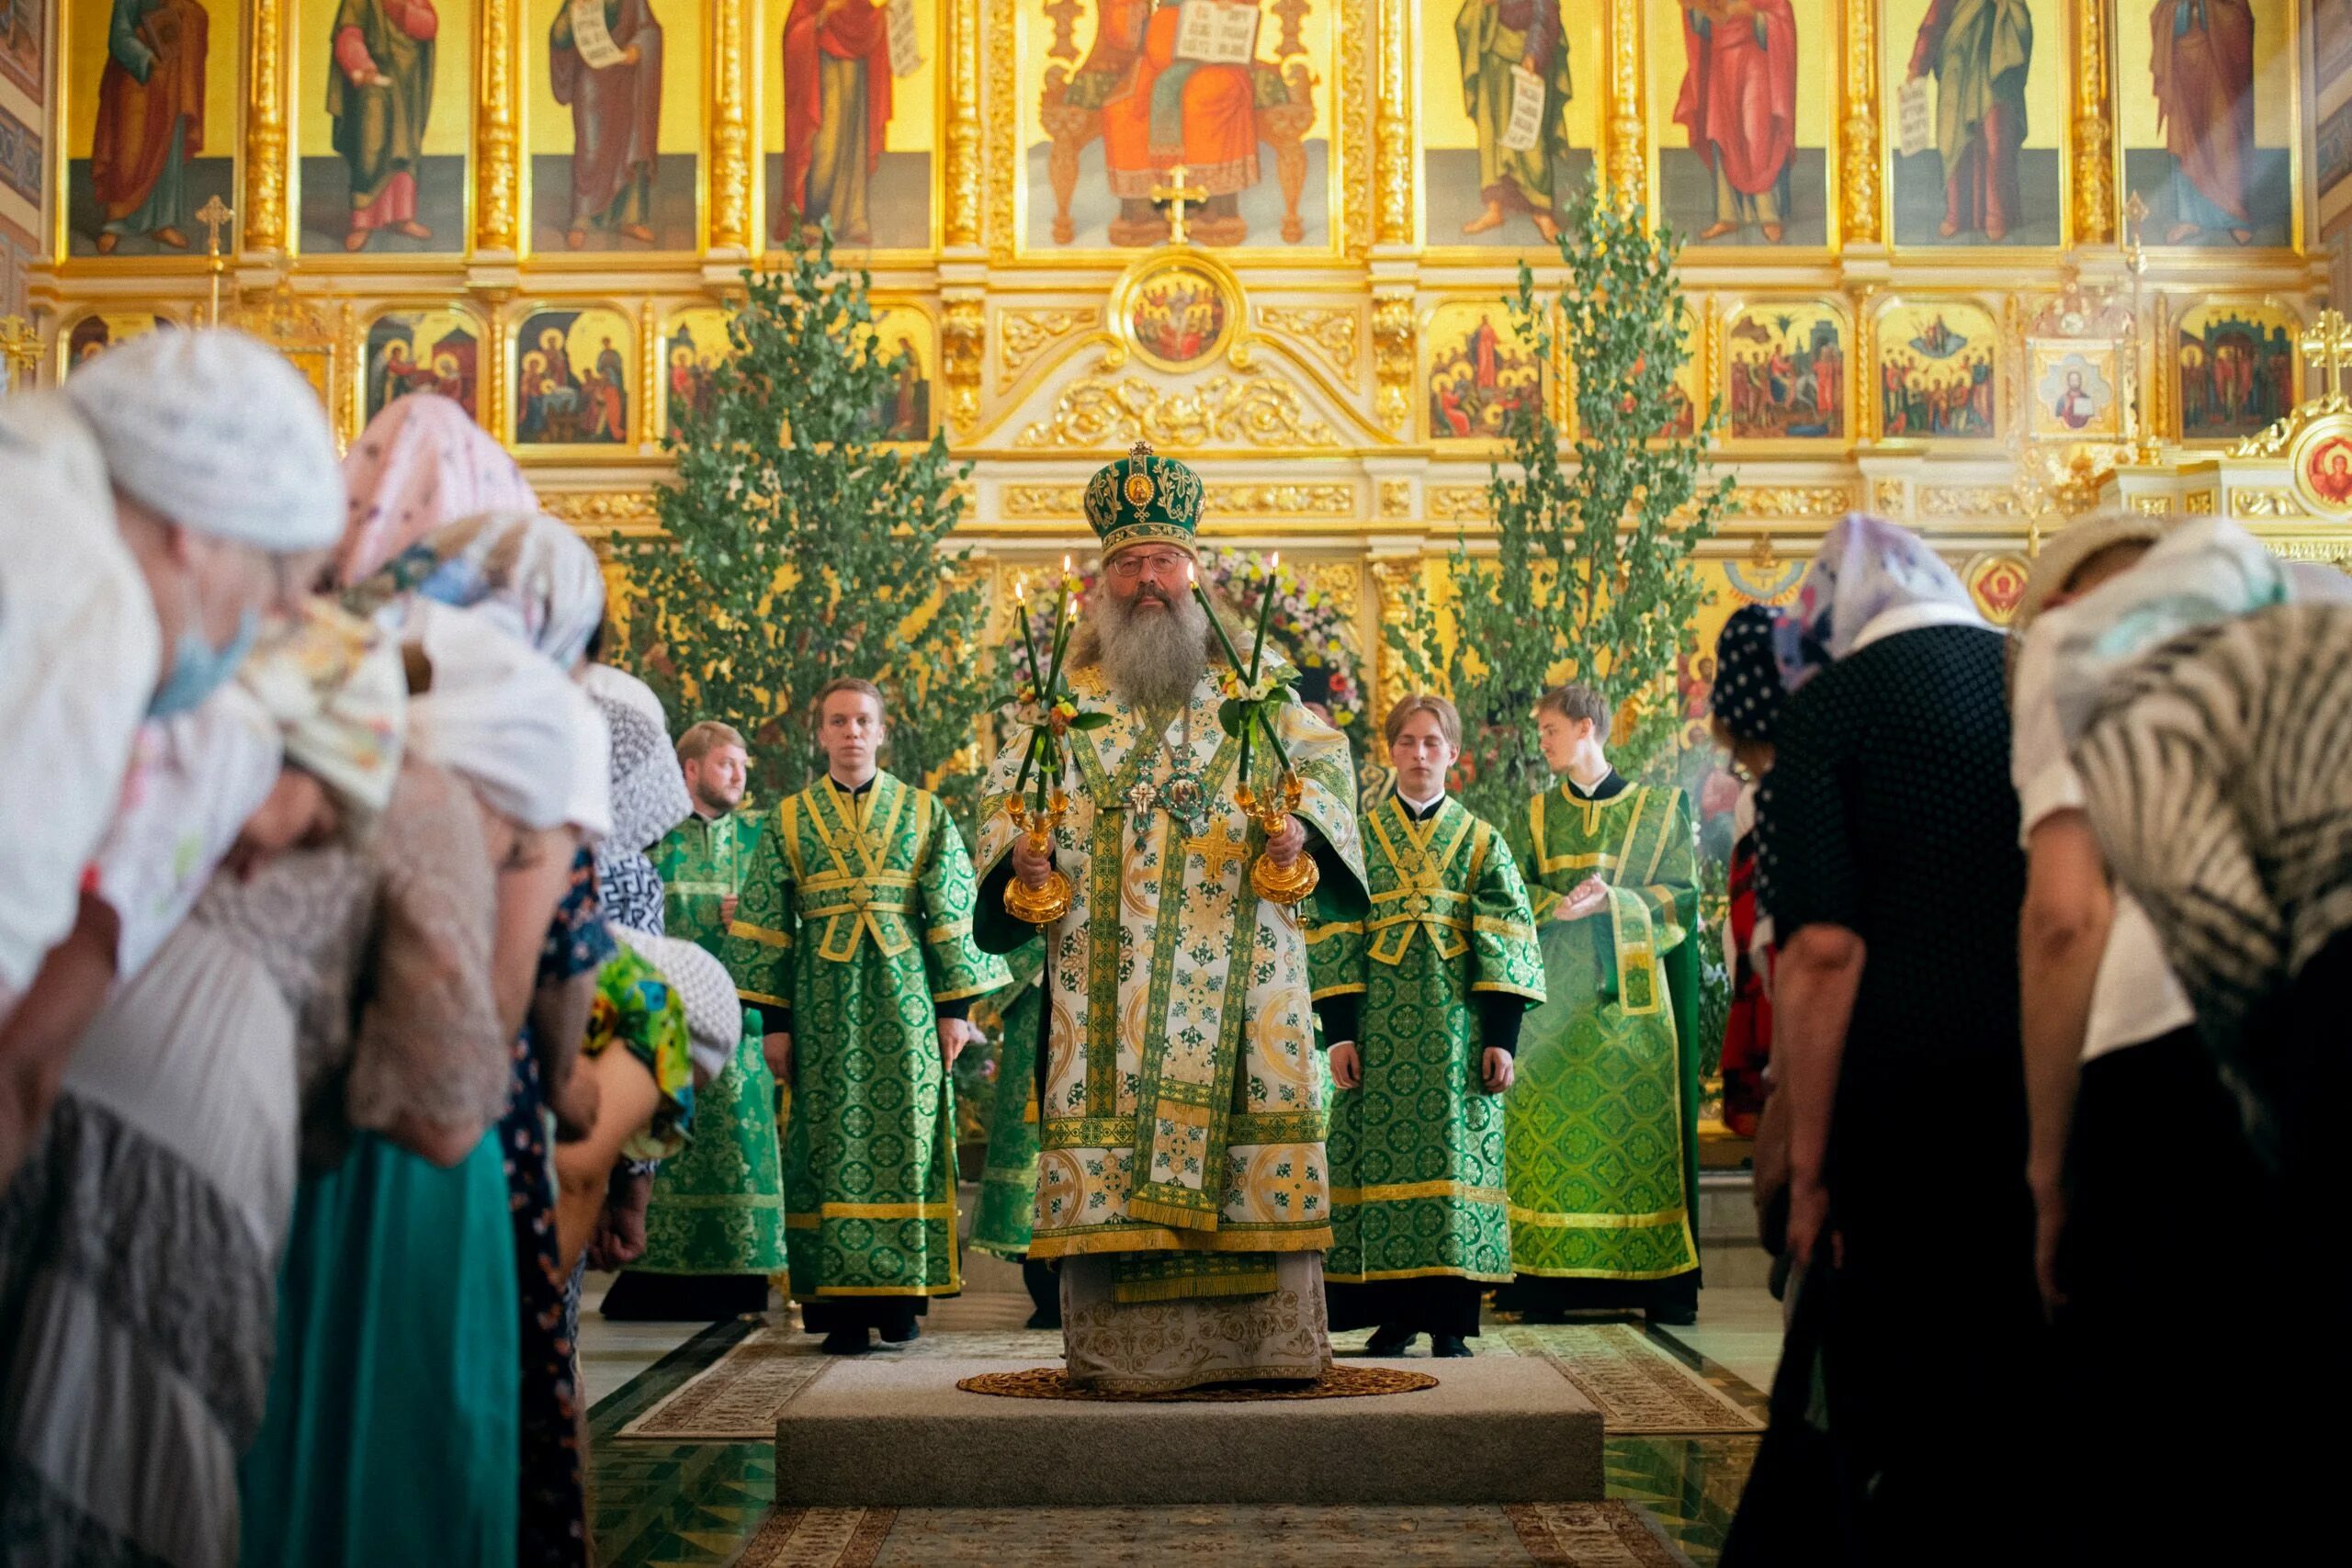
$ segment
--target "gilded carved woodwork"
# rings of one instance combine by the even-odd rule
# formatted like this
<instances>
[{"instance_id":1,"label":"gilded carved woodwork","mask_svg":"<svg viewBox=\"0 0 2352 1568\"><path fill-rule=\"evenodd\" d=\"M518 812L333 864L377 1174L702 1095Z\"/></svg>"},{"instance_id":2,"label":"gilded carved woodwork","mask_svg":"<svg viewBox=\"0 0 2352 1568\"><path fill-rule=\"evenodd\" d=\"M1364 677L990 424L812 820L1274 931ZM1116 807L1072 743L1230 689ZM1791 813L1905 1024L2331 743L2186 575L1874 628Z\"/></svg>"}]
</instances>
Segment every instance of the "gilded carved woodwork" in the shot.
<instances>
[{"instance_id":1,"label":"gilded carved woodwork","mask_svg":"<svg viewBox=\"0 0 2352 1568\"><path fill-rule=\"evenodd\" d=\"M946 414L949 424L957 432L969 434L978 424L986 333L984 300L978 293L958 293L944 298L940 333L942 375L946 387Z\"/></svg>"},{"instance_id":2,"label":"gilded carved woodwork","mask_svg":"<svg viewBox=\"0 0 2352 1568\"><path fill-rule=\"evenodd\" d=\"M1608 0L1605 16L1604 46L1609 55L1604 102L1607 181L1616 200L1624 205L1648 205L1641 8L1639 0Z\"/></svg>"},{"instance_id":3,"label":"gilded carved woodwork","mask_svg":"<svg viewBox=\"0 0 2352 1568\"><path fill-rule=\"evenodd\" d=\"M2074 32L2076 49L2073 83L2073 152L2074 240L2078 243L2106 244L2115 239L2114 156L2111 131L2113 110L2109 101L2109 34L2112 0L2074 0Z\"/></svg>"},{"instance_id":4,"label":"gilded carved woodwork","mask_svg":"<svg viewBox=\"0 0 2352 1568\"><path fill-rule=\"evenodd\" d=\"M1269 304L1259 308L1259 323L1267 330L1290 334L1314 346L1350 385L1354 383L1357 372L1359 312L1353 306L1314 307Z\"/></svg>"},{"instance_id":5,"label":"gilded carved woodwork","mask_svg":"<svg viewBox=\"0 0 2352 1568\"><path fill-rule=\"evenodd\" d=\"M1411 290L1391 290L1379 293L1374 301L1372 331L1376 384L1375 409L1378 423L1393 434L1402 436L1409 432L1416 396L1417 365L1415 303Z\"/></svg>"},{"instance_id":6,"label":"gilded carved woodwork","mask_svg":"<svg viewBox=\"0 0 2352 1568\"><path fill-rule=\"evenodd\" d=\"M1375 116L1375 217L1374 241L1378 245L1409 246L1413 240L1414 120L1408 72L1413 16L1411 0L1378 0L1379 63Z\"/></svg>"},{"instance_id":7,"label":"gilded carved woodwork","mask_svg":"<svg viewBox=\"0 0 2352 1568\"><path fill-rule=\"evenodd\" d=\"M1921 485L1916 492L1919 516L1938 520L1973 517L2016 518L2024 515L2027 509L2014 489L1993 485Z\"/></svg>"},{"instance_id":8,"label":"gilded carved woodwork","mask_svg":"<svg viewBox=\"0 0 2352 1568\"><path fill-rule=\"evenodd\" d=\"M1170 450L1196 449L1213 445L1264 448L1337 447L1340 440L1329 424L1306 408L1296 389L1257 373L1220 374L1184 389L1171 390L1140 376L1086 376L1065 387L1049 416L1023 429L1013 444L1021 449L1123 450L1139 439Z\"/></svg>"},{"instance_id":9,"label":"gilded carved woodwork","mask_svg":"<svg viewBox=\"0 0 2352 1568\"><path fill-rule=\"evenodd\" d=\"M2212 515L2216 509L2216 495L2211 490L2190 491L2184 498L2183 513L2191 515Z\"/></svg>"},{"instance_id":10,"label":"gilded carved woodwork","mask_svg":"<svg viewBox=\"0 0 2352 1568\"><path fill-rule=\"evenodd\" d=\"M950 39L945 59L947 107L943 147L944 201L943 237L947 247L961 250L980 244L980 183L982 142L979 50L980 0L943 0L948 8ZM996 100L1008 114L1012 107L1007 98Z\"/></svg>"},{"instance_id":11,"label":"gilded carved woodwork","mask_svg":"<svg viewBox=\"0 0 2352 1568\"><path fill-rule=\"evenodd\" d=\"M1413 512L1413 486L1410 480L1403 479L1382 479L1377 487L1377 510L1379 517L1385 521L1410 519Z\"/></svg>"},{"instance_id":12,"label":"gilded carved woodwork","mask_svg":"<svg viewBox=\"0 0 2352 1568\"><path fill-rule=\"evenodd\" d=\"M1871 509L1876 513L1892 518L1900 518L1908 509L1905 480L1893 478L1881 478L1873 482Z\"/></svg>"},{"instance_id":13,"label":"gilded carved woodwork","mask_svg":"<svg viewBox=\"0 0 2352 1568\"><path fill-rule=\"evenodd\" d=\"M481 0L476 83L481 100L477 114L473 166L475 184L474 244L478 251L511 255L519 251L521 148L517 112L521 68L517 0Z\"/></svg>"},{"instance_id":14,"label":"gilded carved woodwork","mask_svg":"<svg viewBox=\"0 0 2352 1568\"><path fill-rule=\"evenodd\" d=\"M1076 334L1098 328L1102 315L1098 306L1057 307L1002 308L996 316L1000 385L1008 384L1029 367L1045 351Z\"/></svg>"},{"instance_id":15,"label":"gilded carved woodwork","mask_svg":"<svg viewBox=\"0 0 2352 1568\"><path fill-rule=\"evenodd\" d=\"M2245 520L2258 520L2303 517L2309 515L2306 508L2291 490L2280 488L2249 488L2233 491L2230 498L2230 511L2233 517Z\"/></svg>"},{"instance_id":16,"label":"gilded carved woodwork","mask_svg":"<svg viewBox=\"0 0 2352 1568\"><path fill-rule=\"evenodd\" d=\"M1343 256L1359 261L1369 254L1374 226L1374 94L1367 89L1374 80L1372 0L1340 0L1338 47L1340 84L1334 96L1333 119L1338 128L1341 184L1340 211L1334 216ZM1295 62L1289 69L1303 78L1306 73L1305 65Z\"/></svg>"},{"instance_id":17,"label":"gilded carved woodwork","mask_svg":"<svg viewBox=\"0 0 2352 1568\"><path fill-rule=\"evenodd\" d=\"M1431 485L1426 491L1428 513L1431 521L1447 523L1483 522L1492 518L1491 500L1487 485Z\"/></svg>"},{"instance_id":18,"label":"gilded carved woodwork","mask_svg":"<svg viewBox=\"0 0 2352 1568\"><path fill-rule=\"evenodd\" d=\"M254 0L249 9L246 118L243 202L243 250L250 254L279 254L288 250L288 141L287 129L287 77L292 67L284 53L285 0Z\"/></svg>"},{"instance_id":19,"label":"gilded carved woodwork","mask_svg":"<svg viewBox=\"0 0 2352 1568\"><path fill-rule=\"evenodd\" d=\"M1854 491L1847 484L1829 485L1736 487L1724 515L1736 518L1826 520L1840 516L1854 508Z\"/></svg>"},{"instance_id":20,"label":"gilded carved woodwork","mask_svg":"<svg viewBox=\"0 0 2352 1568\"><path fill-rule=\"evenodd\" d=\"M1204 516L1221 522L1255 518L1352 519L1358 513L1356 488L1348 483L1306 484L1248 482L1208 482L1204 489ZM1004 486L1000 494L1000 510L1006 519L1026 521L1081 521L1084 517L1082 483L1016 483Z\"/></svg>"},{"instance_id":21,"label":"gilded carved woodwork","mask_svg":"<svg viewBox=\"0 0 2352 1568\"><path fill-rule=\"evenodd\" d=\"M1408 677L1394 644L1409 626L1421 582L1422 563L1419 557L1376 557L1371 563L1377 601L1380 635L1374 649L1365 650L1374 657L1377 680L1374 715L1384 716L1408 693Z\"/></svg>"},{"instance_id":22,"label":"gilded carved woodwork","mask_svg":"<svg viewBox=\"0 0 2352 1568\"><path fill-rule=\"evenodd\" d=\"M708 179L709 247L718 253L746 253L753 250L752 207L753 157L749 118L751 93L748 65L752 11L751 0L714 0L711 125Z\"/></svg>"},{"instance_id":23,"label":"gilded carved woodwork","mask_svg":"<svg viewBox=\"0 0 2352 1568\"><path fill-rule=\"evenodd\" d=\"M632 536L650 536L661 532L658 499L650 490L585 491L541 491L540 509L600 544L606 534L615 532Z\"/></svg>"},{"instance_id":24,"label":"gilded carved woodwork","mask_svg":"<svg viewBox=\"0 0 2352 1568\"><path fill-rule=\"evenodd\" d=\"M1840 233L1848 245L1875 245L1883 242L1881 184L1882 140L1877 105L1879 73L1876 8L1873 0L1845 0L1845 68L1842 74L1838 157Z\"/></svg>"}]
</instances>

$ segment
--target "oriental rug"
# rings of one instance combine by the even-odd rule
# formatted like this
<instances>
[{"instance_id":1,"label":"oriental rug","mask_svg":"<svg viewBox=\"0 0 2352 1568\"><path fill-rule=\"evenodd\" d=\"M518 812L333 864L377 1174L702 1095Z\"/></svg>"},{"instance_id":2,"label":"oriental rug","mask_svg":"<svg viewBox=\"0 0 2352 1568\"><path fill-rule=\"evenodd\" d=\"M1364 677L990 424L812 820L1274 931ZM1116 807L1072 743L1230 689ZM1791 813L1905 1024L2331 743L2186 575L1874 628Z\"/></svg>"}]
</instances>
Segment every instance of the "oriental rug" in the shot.
<instances>
[{"instance_id":1,"label":"oriental rug","mask_svg":"<svg viewBox=\"0 0 2352 1568\"><path fill-rule=\"evenodd\" d=\"M1041 1367L1020 1371L979 1374L959 1380L956 1387L966 1392L1008 1397L1117 1403L1239 1403L1363 1397L1417 1392L1438 1386L1439 1380L1430 1374L1398 1369L1339 1362L1312 1383L1215 1386L1160 1393L1102 1393L1072 1388L1062 1367Z\"/></svg>"},{"instance_id":2,"label":"oriental rug","mask_svg":"<svg viewBox=\"0 0 2352 1568\"><path fill-rule=\"evenodd\" d=\"M1632 1324L1491 1325L1476 1343L1479 1353L1547 1357L1601 1413L1608 1436L1747 1434L1764 1428L1764 1396L1724 1371L1690 1367ZM705 1370L623 1427L621 1438L671 1441L768 1441L783 1405L826 1364L814 1338L774 1325L755 1329ZM929 1331L907 1347L876 1350L876 1355L964 1357L1058 1362L1062 1342L1058 1331ZM1366 1332L1333 1336L1335 1351L1360 1353Z\"/></svg>"},{"instance_id":3,"label":"oriental rug","mask_svg":"<svg viewBox=\"0 0 2352 1568\"><path fill-rule=\"evenodd\" d=\"M736 1561L735 1568L949 1568L1045 1560L1107 1565L1185 1563L1208 1568L1359 1568L1367 1562L1430 1563L1455 1568L1690 1568L1690 1562L1638 1504L1613 1502L1418 1507L1239 1505L965 1509L820 1507L778 1509Z\"/></svg>"}]
</instances>

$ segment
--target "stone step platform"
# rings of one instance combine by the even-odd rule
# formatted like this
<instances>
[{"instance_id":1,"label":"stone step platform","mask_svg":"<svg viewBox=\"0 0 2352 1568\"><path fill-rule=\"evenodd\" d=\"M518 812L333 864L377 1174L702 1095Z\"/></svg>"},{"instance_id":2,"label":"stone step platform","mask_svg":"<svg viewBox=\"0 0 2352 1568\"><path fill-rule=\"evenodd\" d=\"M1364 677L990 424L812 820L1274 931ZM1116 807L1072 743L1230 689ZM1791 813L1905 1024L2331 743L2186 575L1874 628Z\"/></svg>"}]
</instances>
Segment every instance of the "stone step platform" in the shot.
<instances>
[{"instance_id":1,"label":"stone step platform","mask_svg":"<svg viewBox=\"0 0 2352 1568\"><path fill-rule=\"evenodd\" d=\"M1367 1397L1205 1403L1127 1403L1004 1397L962 1392L956 1382L978 1373L1024 1371L1032 1362L998 1359L875 1358L837 1360L797 1393L778 1416L775 1502L784 1506L947 1507L1197 1503L1394 1505L1594 1501L1604 1497L1601 1416L1549 1360L1514 1356L1356 1363L1406 1368L1439 1378L1436 1389Z\"/></svg>"}]
</instances>

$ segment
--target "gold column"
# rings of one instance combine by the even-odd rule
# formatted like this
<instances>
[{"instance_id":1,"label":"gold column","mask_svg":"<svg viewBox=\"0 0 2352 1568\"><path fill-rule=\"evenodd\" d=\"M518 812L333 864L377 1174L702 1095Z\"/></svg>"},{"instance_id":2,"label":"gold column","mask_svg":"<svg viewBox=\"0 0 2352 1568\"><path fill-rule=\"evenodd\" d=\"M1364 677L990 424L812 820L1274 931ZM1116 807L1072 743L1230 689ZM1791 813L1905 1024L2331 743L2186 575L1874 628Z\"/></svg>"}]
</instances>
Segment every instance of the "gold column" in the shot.
<instances>
[{"instance_id":1,"label":"gold column","mask_svg":"<svg viewBox=\"0 0 2352 1568\"><path fill-rule=\"evenodd\" d=\"M1624 205L1647 204L1647 183L1643 68L1641 43L1642 22L1640 0L1608 0L1604 40L1609 64L1605 102L1606 175L1615 198Z\"/></svg>"},{"instance_id":2,"label":"gold column","mask_svg":"<svg viewBox=\"0 0 2352 1568\"><path fill-rule=\"evenodd\" d=\"M2074 241L2078 243L2106 243L2114 241L2116 199L2114 186L2108 32L2111 0L2076 0L2073 7L2076 51L2073 100Z\"/></svg>"},{"instance_id":3,"label":"gold column","mask_svg":"<svg viewBox=\"0 0 2352 1568\"><path fill-rule=\"evenodd\" d=\"M1394 640L1402 637L1411 619L1416 600L1421 589L1422 561L1419 556L1377 556L1370 562L1375 588L1380 625L1373 651L1375 668L1374 718L1376 736L1378 716L1385 716L1409 690L1409 679Z\"/></svg>"},{"instance_id":4,"label":"gold column","mask_svg":"<svg viewBox=\"0 0 2352 1568\"><path fill-rule=\"evenodd\" d=\"M1413 241L1413 132L1408 71L1411 8L1407 0L1379 0L1375 176L1376 186L1374 244L1408 246Z\"/></svg>"},{"instance_id":5,"label":"gold column","mask_svg":"<svg viewBox=\"0 0 2352 1568\"><path fill-rule=\"evenodd\" d=\"M477 56L477 87L481 99L476 120L474 246L477 251L512 254L519 251L521 150L517 119L520 66L516 0L481 0Z\"/></svg>"},{"instance_id":6,"label":"gold column","mask_svg":"<svg viewBox=\"0 0 2352 1568\"><path fill-rule=\"evenodd\" d=\"M356 305L347 299L338 307L336 338L340 374L339 397L335 416L341 446L345 450L357 439L366 420L365 389L367 368L366 344L361 341Z\"/></svg>"},{"instance_id":7,"label":"gold column","mask_svg":"<svg viewBox=\"0 0 2352 1568\"><path fill-rule=\"evenodd\" d=\"M1377 412L1385 429L1399 438L1409 438L1413 406L1416 361L1415 299L1410 288L1376 292L1374 303L1372 329Z\"/></svg>"},{"instance_id":8,"label":"gold column","mask_svg":"<svg viewBox=\"0 0 2352 1568\"><path fill-rule=\"evenodd\" d=\"M752 159L748 118L751 7L746 0L715 0L710 164L707 198L709 216L708 246L715 253L745 253L753 249L752 231Z\"/></svg>"},{"instance_id":9,"label":"gold column","mask_svg":"<svg viewBox=\"0 0 2352 1568\"><path fill-rule=\"evenodd\" d=\"M950 17L950 38L945 60L947 112L943 145L945 197L943 230L944 244L950 249L978 246L980 242L980 175L982 167L979 50L981 0L945 0ZM1008 95L998 112L1012 114L1014 107ZM1012 24L1009 12L1002 19L1007 27Z\"/></svg>"},{"instance_id":10,"label":"gold column","mask_svg":"<svg viewBox=\"0 0 2352 1568\"><path fill-rule=\"evenodd\" d=\"M659 305L650 298L640 305L639 371L635 403L639 412L633 440L639 445L658 441L659 434L655 427L657 389L662 366Z\"/></svg>"},{"instance_id":11,"label":"gold column","mask_svg":"<svg viewBox=\"0 0 2352 1568\"><path fill-rule=\"evenodd\" d=\"M2173 334L2168 295L2158 291L2151 302L2149 356L2146 438L2154 443L2181 440L2173 396L2179 358L2172 341Z\"/></svg>"},{"instance_id":12,"label":"gold column","mask_svg":"<svg viewBox=\"0 0 2352 1568\"><path fill-rule=\"evenodd\" d=\"M508 308L503 304L488 307L484 312L490 352L484 358L489 370L477 376L481 416L485 430L503 445L511 440L509 408L515 373L511 333L519 323L519 318L510 318ZM357 367L359 374L367 373L364 358Z\"/></svg>"},{"instance_id":13,"label":"gold column","mask_svg":"<svg viewBox=\"0 0 2352 1568\"><path fill-rule=\"evenodd\" d=\"M959 290L944 294L940 332L941 367L947 391L945 421L959 440L969 440L978 424L982 367L985 355L986 333L983 299L976 291Z\"/></svg>"},{"instance_id":14,"label":"gold column","mask_svg":"<svg viewBox=\"0 0 2352 1568\"><path fill-rule=\"evenodd\" d=\"M247 63L248 96L243 178L243 249L249 254L283 254L288 248L288 143L286 126L286 68L284 59L284 0L253 0Z\"/></svg>"},{"instance_id":15,"label":"gold column","mask_svg":"<svg viewBox=\"0 0 2352 1568\"><path fill-rule=\"evenodd\" d=\"M1845 65L1841 91L1839 154L1841 229L1844 243L1852 246L1883 243L1881 181L1883 158L1878 110L1879 46L1875 0L1845 0Z\"/></svg>"}]
</instances>

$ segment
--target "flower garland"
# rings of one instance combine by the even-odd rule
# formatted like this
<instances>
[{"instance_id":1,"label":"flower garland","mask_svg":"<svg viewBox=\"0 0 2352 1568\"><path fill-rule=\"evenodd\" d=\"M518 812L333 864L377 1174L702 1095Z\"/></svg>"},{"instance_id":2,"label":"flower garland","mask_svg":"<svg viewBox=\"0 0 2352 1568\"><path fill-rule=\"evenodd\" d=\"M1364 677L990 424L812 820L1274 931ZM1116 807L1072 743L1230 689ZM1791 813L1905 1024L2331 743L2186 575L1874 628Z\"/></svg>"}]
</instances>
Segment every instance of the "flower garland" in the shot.
<instances>
[{"instance_id":1,"label":"flower garland","mask_svg":"<svg viewBox=\"0 0 2352 1568\"><path fill-rule=\"evenodd\" d=\"M1272 573L1274 598L1268 639L1290 662L1299 699L1325 709L1361 761L1372 728L1366 718L1367 687L1347 607L1309 586L1303 576L1285 564ZM1254 626L1267 579L1266 552L1204 546L1196 552L1201 580L1235 622L1245 628ZM1013 636L1001 649L1014 685L1035 685L1027 653ZM1080 602L1090 606L1097 601L1101 562L1091 558L1080 570Z\"/></svg>"}]
</instances>

